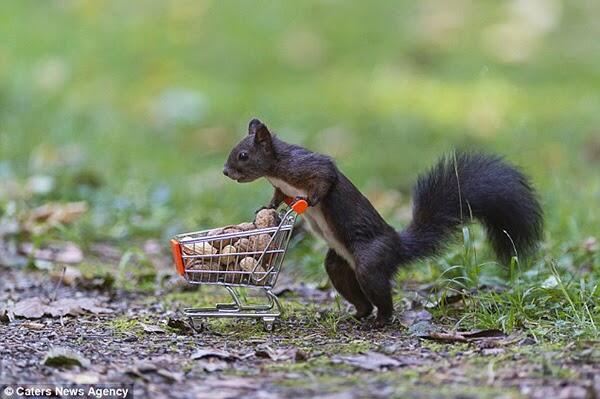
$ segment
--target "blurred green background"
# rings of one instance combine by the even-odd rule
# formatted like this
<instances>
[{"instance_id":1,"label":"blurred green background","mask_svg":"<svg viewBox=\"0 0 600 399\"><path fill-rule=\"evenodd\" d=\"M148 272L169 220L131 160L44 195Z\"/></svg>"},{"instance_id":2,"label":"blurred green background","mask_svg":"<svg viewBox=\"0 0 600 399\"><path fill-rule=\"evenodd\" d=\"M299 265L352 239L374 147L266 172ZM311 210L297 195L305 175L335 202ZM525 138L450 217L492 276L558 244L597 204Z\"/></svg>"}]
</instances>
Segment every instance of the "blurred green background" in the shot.
<instances>
[{"instance_id":1,"label":"blurred green background","mask_svg":"<svg viewBox=\"0 0 600 399\"><path fill-rule=\"evenodd\" d=\"M3 1L0 15L0 178L4 183L0 193L6 211L7 198L21 197L28 206L50 200L87 200L92 209L76 230L60 232L79 242L109 240L125 245L136 237L167 237L173 233L252 219L253 211L268 200L271 189L265 181L240 186L220 174L228 151L245 133L250 117L259 117L282 138L334 156L345 173L374 201L391 223L400 227L409 220L410 187L417 174L453 148L474 148L503 154L530 173L541 195L547 215L545 254L564 260L565 267L579 268L574 256L586 238L599 233L600 164L600 1L522 0L500 1L451 0L401 1L142 1L28 1ZM594 272L600 274L596 257Z\"/></svg>"}]
</instances>

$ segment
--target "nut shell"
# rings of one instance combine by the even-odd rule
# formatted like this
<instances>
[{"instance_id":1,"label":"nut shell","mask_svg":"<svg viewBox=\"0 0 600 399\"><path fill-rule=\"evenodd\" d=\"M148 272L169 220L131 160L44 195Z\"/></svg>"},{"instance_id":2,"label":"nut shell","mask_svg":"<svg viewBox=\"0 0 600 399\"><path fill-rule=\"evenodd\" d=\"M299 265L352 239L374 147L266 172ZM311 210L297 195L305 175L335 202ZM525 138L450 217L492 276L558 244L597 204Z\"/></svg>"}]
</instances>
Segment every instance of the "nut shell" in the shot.
<instances>
[{"instance_id":1,"label":"nut shell","mask_svg":"<svg viewBox=\"0 0 600 399\"><path fill-rule=\"evenodd\" d=\"M250 222L245 222L237 225L234 227L242 231L248 231L256 229L256 227L254 223Z\"/></svg>"},{"instance_id":2,"label":"nut shell","mask_svg":"<svg viewBox=\"0 0 600 399\"><path fill-rule=\"evenodd\" d=\"M210 244L206 242L194 243L186 244L185 242L181 245L184 253L188 255L211 255L215 254L219 251Z\"/></svg>"},{"instance_id":3,"label":"nut shell","mask_svg":"<svg viewBox=\"0 0 600 399\"><path fill-rule=\"evenodd\" d=\"M257 228L261 228L274 227L278 225L278 214L276 210L272 209L261 209L256 215L254 223Z\"/></svg>"},{"instance_id":4,"label":"nut shell","mask_svg":"<svg viewBox=\"0 0 600 399\"><path fill-rule=\"evenodd\" d=\"M267 247L268 246L270 241L271 241L271 236L268 234L261 234L257 236L253 236L250 238L251 246L251 247L253 251L264 251ZM274 249L275 246L273 242L270 249Z\"/></svg>"},{"instance_id":5,"label":"nut shell","mask_svg":"<svg viewBox=\"0 0 600 399\"><path fill-rule=\"evenodd\" d=\"M248 252L252 251L252 242L250 239L246 238L240 238L234 245L235 249L236 247L237 252Z\"/></svg>"},{"instance_id":6,"label":"nut shell","mask_svg":"<svg viewBox=\"0 0 600 399\"><path fill-rule=\"evenodd\" d=\"M237 251L235 247L232 245L226 245L221 251L221 255L225 255L232 254L229 256L220 256L219 258L221 265L226 266L230 265L230 264L235 262L237 255L236 256Z\"/></svg>"},{"instance_id":7,"label":"nut shell","mask_svg":"<svg viewBox=\"0 0 600 399\"><path fill-rule=\"evenodd\" d=\"M246 272L250 272L254 271L255 273L264 273L265 271L262 266L258 265L258 261L251 257L246 257L240 261L239 265L242 270ZM259 282L258 280L263 278L265 276L262 274L256 275L250 275L251 281L260 285L264 285L264 284L268 278Z\"/></svg>"},{"instance_id":8,"label":"nut shell","mask_svg":"<svg viewBox=\"0 0 600 399\"><path fill-rule=\"evenodd\" d=\"M207 231L206 236L213 236L223 234L223 228L217 228Z\"/></svg>"},{"instance_id":9,"label":"nut shell","mask_svg":"<svg viewBox=\"0 0 600 399\"><path fill-rule=\"evenodd\" d=\"M218 273L196 273L192 271L216 271L214 264L213 267L199 259L193 259L187 264L186 270L190 270L193 272L188 272L189 279L196 282L216 282L218 277Z\"/></svg>"},{"instance_id":10,"label":"nut shell","mask_svg":"<svg viewBox=\"0 0 600 399\"><path fill-rule=\"evenodd\" d=\"M236 226L232 226L223 229L223 234L226 234L239 233L243 231Z\"/></svg>"}]
</instances>

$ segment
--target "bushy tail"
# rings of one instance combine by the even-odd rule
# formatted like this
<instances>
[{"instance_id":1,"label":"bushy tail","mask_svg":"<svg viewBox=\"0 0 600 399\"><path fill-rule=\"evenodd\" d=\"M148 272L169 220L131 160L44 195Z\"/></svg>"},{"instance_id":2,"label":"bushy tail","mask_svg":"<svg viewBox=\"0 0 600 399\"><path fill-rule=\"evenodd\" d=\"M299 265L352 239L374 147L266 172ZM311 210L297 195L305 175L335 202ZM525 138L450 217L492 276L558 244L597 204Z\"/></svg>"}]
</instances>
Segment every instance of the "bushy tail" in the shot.
<instances>
[{"instance_id":1,"label":"bushy tail","mask_svg":"<svg viewBox=\"0 0 600 399\"><path fill-rule=\"evenodd\" d=\"M543 225L543 214L535 192L527 179L521 172L498 157L468 153L457 153L443 159L427 173L420 176L414 188L413 199L413 220L407 228L399 233L405 262L436 254L444 247L444 243L456 232L458 226L475 218L479 219L485 227L494 250L500 260L506 262L514 255L521 257L529 255L535 248L541 237Z\"/></svg>"}]
</instances>

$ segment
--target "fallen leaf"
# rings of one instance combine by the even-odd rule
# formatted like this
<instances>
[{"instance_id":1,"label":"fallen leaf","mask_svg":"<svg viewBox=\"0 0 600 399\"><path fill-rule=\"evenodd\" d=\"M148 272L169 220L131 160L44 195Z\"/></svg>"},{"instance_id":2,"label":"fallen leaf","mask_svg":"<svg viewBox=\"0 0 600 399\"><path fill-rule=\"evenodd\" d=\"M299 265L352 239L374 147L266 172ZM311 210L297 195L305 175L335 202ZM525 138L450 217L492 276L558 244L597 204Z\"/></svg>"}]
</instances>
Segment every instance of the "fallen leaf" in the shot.
<instances>
[{"instance_id":1,"label":"fallen leaf","mask_svg":"<svg viewBox=\"0 0 600 399\"><path fill-rule=\"evenodd\" d=\"M46 315L54 317L58 317L68 315L76 316L86 312L98 314L112 313L112 309L97 306L96 301L90 298L66 298L51 302L37 297L33 297L17 302L14 306L12 310L15 316L30 319L38 319Z\"/></svg>"},{"instance_id":2,"label":"fallen leaf","mask_svg":"<svg viewBox=\"0 0 600 399\"><path fill-rule=\"evenodd\" d=\"M81 263L84 257L83 252L75 243L69 242L63 242L59 243L53 243L41 248L35 248L32 243L23 243L20 247L20 252L29 257L39 261L74 264Z\"/></svg>"},{"instance_id":3,"label":"fallen leaf","mask_svg":"<svg viewBox=\"0 0 600 399\"><path fill-rule=\"evenodd\" d=\"M184 321L184 320L177 318L173 317L169 317L167 321L167 326L178 331L180 333L186 334L191 332L193 331L189 324Z\"/></svg>"},{"instance_id":4,"label":"fallen leaf","mask_svg":"<svg viewBox=\"0 0 600 399\"><path fill-rule=\"evenodd\" d=\"M192 354L191 359L194 360L213 357L225 360L235 360L239 358L239 356L223 350L214 349L206 348L201 348Z\"/></svg>"},{"instance_id":5,"label":"fallen leaf","mask_svg":"<svg viewBox=\"0 0 600 399\"><path fill-rule=\"evenodd\" d=\"M411 326L417 322L430 322L433 317L428 311L424 310L418 311L405 311L402 315L401 320L401 324L407 327Z\"/></svg>"},{"instance_id":6,"label":"fallen leaf","mask_svg":"<svg viewBox=\"0 0 600 399\"><path fill-rule=\"evenodd\" d=\"M506 351L502 348L483 348L480 353L484 356L493 356L501 354L505 352Z\"/></svg>"},{"instance_id":7,"label":"fallen leaf","mask_svg":"<svg viewBox=\"0 0 600 399\"><path fill-rule=\"evenodd\" d=\"M32 210L23 224L23 229L31 234L38 235L42 234L58 226L72 223L88 211L88 206L86 202L73 202L71 203L48 203Z\"/></svg>"},{"instance_id":8,"label":"fallen leaf","mask_svg":"<svg viewBox=\"0 0 600 399\"><path fill-rule=\"evenodd\" d=\"M423 338L441 342L467 342L467 339L461 335L456 333L434 332L430 332L429 334L420 336Z\"/></svg>"},{"instance_id":9,"label":"fallen leaf","mask_svg":"<svg viewBox=\"0 0 600 399\"><path fill-rule=\"evenodd\" d=\"M449 343L454 342L469 342L488 339L504 338L506 335L502 331L493 329L487 330L466 331L460 332L432 332L419 336L422 338L436 341Z\"/></svg>"},{"instance_id":10,"label":"fallen leaf","mask_svg":"<svg viewBox=\"0 0 600 399\"><path fill-rule=\"evenodd\" d=\"M20 301L15 304L12 310L15 316L22 317L30 319L34 319L41 318L45 314L46 310L46 304L39 298L35 297L26 299Z\"/></svg>"},{"instance_id":11,"label":"fallen leaf","mask_svg":"<svg viewBox=\"0 0 600 399\"><path fill-rule=\"evenodd\" d=\"M76 268L69 266L67 266L57 271L52 274L52 278L56 281L59 281L69 286L75 286L78 282L82 280L83 276L81 272Z\"/></svg>"},{"instance_id":12,"label":"fallen leaf","mask_svg":"<svg viewBox=\"0 0 600 399\"><path fill-rule=\"evenodd\" d=\"M12 310L4 308L0 309L0 322L3 323L7 324L13 321L14 321L14 315Z\"/></svg>"},{"instance_id":13,"label":"fallen leaf","mask_svg":"<svg viewBox=\"0 0 600 399\"><path fill-rule=\"evenodd\" d=\"M209 373L220 371L224 370L228 368L228 363L224 360L216 358L209 358L207 359L200 359L197 364L200 368Z\"/></svg>"},{"instance_id":14,"label":"fallen leaf","mask_svg":"<svg viewBox=\"0 0 600 399\"><path fill-rule=\"evenodd\" d=\"M486 330L464 331L457 333L468 339L489 338L503 338L507 336L503 331L495 329L488 329Z\"/></svg>"},{"instance_id":15,"label":"fallen leaf","mask_svg":"<svg viewBox=\"0 0 600 399\"><path fill-rule=\"evenodd\" d=\"M171 382L182 382L184 378L183 374L182 373L172 372L162 368L160 368L155 372L159 375L163 377Z\"/></svg>"},{"instance_id":16,"label":"fallen leaf","mask_svg":"<svg viewBox=\"0 0 600 399\"><path fill-rule=\"evenodd\" d=\"M100 380L100 376L96 373L90 372L76 373L66 372L61 374L61 377L70 382L77 384L97 384Z\"/></svg>"},{"instance_id":17,"label":"fallen leaf","mask_svg":"<svg viewBox=\"0 0 600 399\"><path fill-rule=\"evenodd\" d=\"M167 380L170 383L183 381L183 374L169 371L166 368L171 366L173 361L167 358L167 359L161 357L150 360L152 361L135 361L133 366L125 370L125 373L135 377L138 377L146 381L150 381L146 375L151 374L155 374L160 376Z\"/></svg>"},{"instance_id":18,"label":"fallen leaf","mask_svg":"<svg viewBox=\"0 0 600 399\"><path fill-rule=\"evenodd\" d=\"M342 362L349 365L366 370L379 371L383 369L389 369L401 366L401 363L397 360L381 353L373 352L365 352L367 353L350 356L344 356L338 357Z\"/></svg>"},{"instance_id":19,"label":"fallen leaf","mask_svg":"<svg viewBox=\"0 0 600 399\"><path fill-rule=\"evenodd\" d=\"M31 322L23 322L20 326L34 330L40 330L44 328L45 326L45 325L41 323Z\"/></svg>"},{"instance_id":20,"label":"fallen leaf","mask_svg":"<svg viewBox=\"0 0 600 399\"><path fill-rule=\"evenodd\" d=\"M294 350L284 349L279 349L275 350L267 346L263 346L263 347L255 351L254 354L256 357L263 358L268 358L274 361L278 361L289 360L295 356Z\"/></svg>"},{"instance_id":21,"label":"fallen leaf","mask_svg":"<svg viewBox=\"0 0 600 399\"><path fill-rule=\"evenodd\" d=\"M52 347L48 352L44 358L42 364L47 366L54 367L64 367L69 368L75 366L79 366L85 368L90 368L91 362L78 352L68 348L62 347Z\"/></svg>"},{"instance_id":22,"label":"fallen leaf","mask_svg":"<svg viewBox=\"0 0 600 399\"><path fill-rule=\"evenodd\" d=\"M162 334L167 333L161 327L154 325L147 324L143 323L140 323L142 327L144 332L151 333L157 333Z\"/></svg>"},{"instance_id":23,"label":"fallen leaf","mask_svg":"<svg viewBox=\"0 0 600 399\"><path fill-rule=\"evenodd\" d=\"M409 330L408 329L409 334L413 336L420 337L439 331L439 327L427 320L418 321L414 322L414 324L410 325Z\"/></svg>"},{"instance_id":24,"label":"fallen leaf","mask_svg":"<svg viewBox=\"0 0 600 399\"><path fill-rule=\"evenodd\" d=\"M75 316L87 312L94 314L100 314L113 313L112 309L101 307L96 305L96 301L90 298L79 298L75 299L65 298L53 302L48 305L48 312L51 316L56 317L67 315L71 315Z\"/></svg>"}]
</instances>

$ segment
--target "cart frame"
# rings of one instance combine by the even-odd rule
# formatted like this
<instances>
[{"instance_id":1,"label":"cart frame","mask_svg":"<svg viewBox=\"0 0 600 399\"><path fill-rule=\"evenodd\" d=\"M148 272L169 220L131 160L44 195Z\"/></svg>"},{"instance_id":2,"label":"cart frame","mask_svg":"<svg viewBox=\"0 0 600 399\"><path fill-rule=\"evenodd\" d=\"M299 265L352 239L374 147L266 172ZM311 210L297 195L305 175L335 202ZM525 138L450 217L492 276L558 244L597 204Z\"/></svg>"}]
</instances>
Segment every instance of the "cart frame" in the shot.
<instances>
[{"instance_id":1,"label":"cart frame","mask_svg":"<svg viewBox=\"0 0 600 399\"><path fill-rule=\"evenodd\" d=\"M186 308L182 311L189 319L193 328L197 330L202 328L204 319L216 317L227 318L256 318L261 319L266 330L271 332L275 322L282 314L282 306L276 295L272 293L272 289L277 281L289 243L297 216L308 208L307 200L286 198L285 203L290 207L279 212L280 221L277 226L241 231L226 232L234 226L180 234L171 239L171 248L177 272L191 284L201 284L221 286L226 289L233 301L229 303L218 303L213 307ZM239 294L237 288L245 288L256 289L264 294L265 300L258 304L245 304ZM242 239L248 243L253 243L254 247L243 246L242 250L234 253L222 253L224 248L239 243ZM240 266L247 258L251 258L250 264L252 268L241 269ZM256 246L259 241L265 249ZM222 231L213 235L216 230Z\"/></svg>"}]
</instances>

